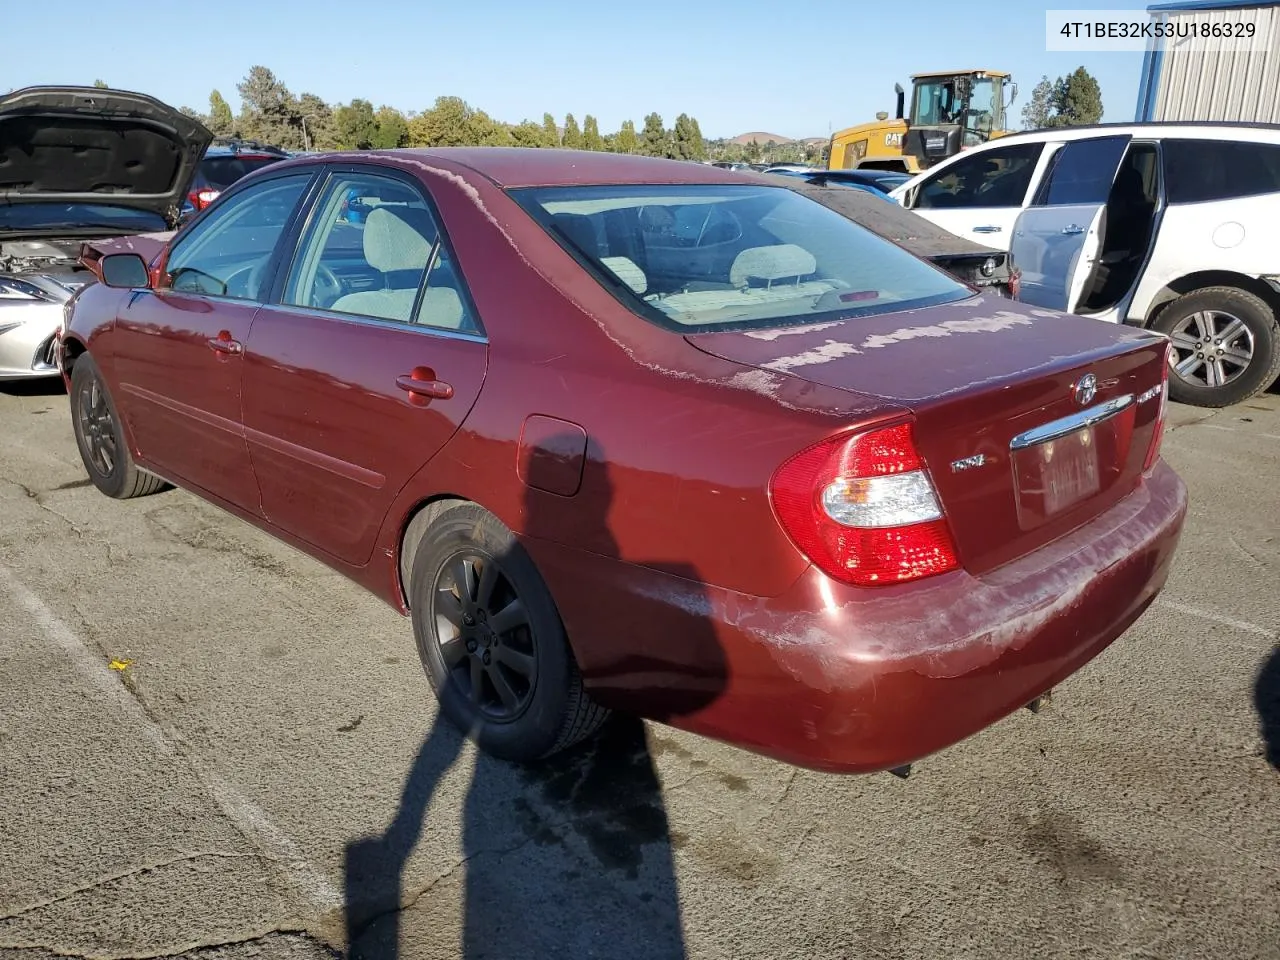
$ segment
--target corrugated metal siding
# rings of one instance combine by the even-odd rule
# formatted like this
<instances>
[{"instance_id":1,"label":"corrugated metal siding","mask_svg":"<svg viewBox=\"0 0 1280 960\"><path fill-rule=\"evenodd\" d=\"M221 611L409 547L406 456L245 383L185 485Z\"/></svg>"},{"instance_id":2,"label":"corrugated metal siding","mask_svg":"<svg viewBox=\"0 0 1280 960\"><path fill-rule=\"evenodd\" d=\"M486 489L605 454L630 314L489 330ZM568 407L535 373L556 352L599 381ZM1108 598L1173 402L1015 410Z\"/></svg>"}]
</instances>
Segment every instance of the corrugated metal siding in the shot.
<instances>
[{"instance_id":1,"label":"corrugated metal siding","mask_svg":"<svg viewBox=\"0 0 1280 960\"><path fill-rule=\"evenodd\" d=\"M1164 53L1155 91L1153 121L1205 120L1280 123L1280 5L1256 8L1182 11L1165 14L1171 22L1193 21L1219 23L1255 22L1260 35L1269 37L1268 50L1250 50L1239 40L1209 38L1199 41L1195 50L1183 50L1172 44Z\"/></svg>"}]
</instances>

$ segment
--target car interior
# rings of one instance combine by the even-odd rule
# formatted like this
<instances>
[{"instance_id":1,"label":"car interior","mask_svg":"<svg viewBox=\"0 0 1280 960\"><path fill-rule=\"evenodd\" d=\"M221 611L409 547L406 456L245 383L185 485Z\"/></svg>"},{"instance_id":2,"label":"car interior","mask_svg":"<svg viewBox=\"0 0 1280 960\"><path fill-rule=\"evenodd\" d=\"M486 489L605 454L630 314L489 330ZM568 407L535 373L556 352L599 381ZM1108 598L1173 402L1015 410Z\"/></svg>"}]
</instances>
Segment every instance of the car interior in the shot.
<instances>
[{"instance_id":1,"label":"car interior","mask_svg":"<svg viewBox=\"0 0 1280 960\"><path fill-rule=\"evenodd\" d=\"M1098 260L1085 287L1077 310L1091 312L1109 309L1121 301L1136 281L1145 262L1154 236L1159 192L1159 157L1156 146L1151 143L1134 142L1129 145L1114 180L1103 212L1100 230L1102 242Z\"/></svg>"},{"instance_id":2,"label":"car interior","mask_svg":"<svg viewBox=\"0 0 1280 960\"><path fill-rule=\"evenodd\" d=\"M774 315L840 308L847 301L862 306L914 297L911 278L864 262L860 268L835 251L837 244L811 234L812 226L790 219L786 213L772 216L776 199L760 196L734 201L646 203L640 200L586 213L561 209L551 215L550 227L567 245L604 267L616 281L673 322L690 325L716 322L749 314ZM844 278L866 273L869 290L856 289Z\"/></svg>"}]
</instances>

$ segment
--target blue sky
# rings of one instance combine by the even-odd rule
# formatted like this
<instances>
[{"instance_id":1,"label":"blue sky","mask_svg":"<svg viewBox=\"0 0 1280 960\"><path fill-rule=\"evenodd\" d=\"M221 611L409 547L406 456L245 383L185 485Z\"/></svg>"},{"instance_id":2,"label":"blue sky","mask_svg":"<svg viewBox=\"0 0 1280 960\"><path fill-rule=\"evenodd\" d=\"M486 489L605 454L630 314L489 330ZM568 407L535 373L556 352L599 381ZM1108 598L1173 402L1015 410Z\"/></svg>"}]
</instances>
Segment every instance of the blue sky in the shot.
<instances>
[{"instance_id":1,"label":"blue sky","mask_svg":"<svg viewBox=\"0 0 1280 960\"><path fill-rule=\"evenodd\" d=\"M820 136L894 108L893 84L920 70L981 68L1010 70L1021 89L1012 111L1015 124L1035 82L1085 66L1101 83L1106 120L1133 119L1141 53L1050 53L1045 50L1045 8L1143 9L1146 4L1086 0L1045 5L1016 0L993 4L862 0L651 0L643 4L580 0L459 2L235 0L150 14L108 16L100 0L59 0L57 21L81 26L50 32L49 8L39 3L10 3L3 18L6 37L43 37L48 41L7 45L0 63L0 90L45 83L91 84L96 79L206 111L209 92L216 87L238 109L236 86L253 64L267 65L295 93L314 92L331 103L361 97L408 111L426 109L438 95L456 95L506 122L554 116L594 114L605 132L656 109L670 126L681 111L696 117L706 137L731 136L754 129L790 137Z\"/></svg>"}]
</instances>

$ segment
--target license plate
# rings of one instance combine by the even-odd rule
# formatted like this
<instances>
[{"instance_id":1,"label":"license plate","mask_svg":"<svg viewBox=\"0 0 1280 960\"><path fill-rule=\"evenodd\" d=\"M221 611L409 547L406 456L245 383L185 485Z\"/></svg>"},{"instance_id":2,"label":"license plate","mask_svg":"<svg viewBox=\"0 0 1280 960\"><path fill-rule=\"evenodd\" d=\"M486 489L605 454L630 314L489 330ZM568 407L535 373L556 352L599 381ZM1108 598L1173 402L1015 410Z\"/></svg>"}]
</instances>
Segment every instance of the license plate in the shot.
<instances>
[{"instance_id":1,"label":"license plate","mask_svg":"<svg viewBox=\"0 0 1280 960\"><path fill-rule=\"evenodd\" d=\"M1086 427L1071 434L1039 445L1035 448L1044 500L1044 511L1046 516L1056 515L1100 491L1101 484L1098 451L1092 427Z\"/></svg>"}]
</instances>

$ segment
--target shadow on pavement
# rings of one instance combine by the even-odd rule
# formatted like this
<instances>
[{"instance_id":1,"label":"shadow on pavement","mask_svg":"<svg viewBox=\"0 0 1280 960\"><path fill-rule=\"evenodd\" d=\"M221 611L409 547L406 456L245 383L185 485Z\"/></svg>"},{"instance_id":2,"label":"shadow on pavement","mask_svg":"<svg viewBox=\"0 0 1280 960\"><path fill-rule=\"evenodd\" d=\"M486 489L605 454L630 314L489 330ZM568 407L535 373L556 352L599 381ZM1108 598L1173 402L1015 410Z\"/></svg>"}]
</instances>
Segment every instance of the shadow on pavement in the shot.
<instances>
[{"instance_id":1,"label":"shadow on pavement","mask_svg":"<svg viewBox=\"0 0 1280 960\"><path fill-rule=\"evenodd\" d=\"M590 740L534 766L520 767L479 754L463 805L461 871L465 871L460 909L449 863L430 864L414 889L406 889L406 866L414 850L430 831L449 850L455 814L436 797L440 780L464 749L464 737L439 712L406 778L396 816L383 833L351 842L346 848L345 888L348 955L363 960L396 960L403 954L471 960L577 960L581 958L676 960L686 955L669 825L662 792L641 721L618 713ZM567 520L580 531L584 525L618 557L617 543L607 526L613 486L598 451L586 467L581 491L571 499L527 491L525 534L552 540ZM710 703L724 687L724 660L710 622L691 616L672 638L696 651L700 665L693 692L682 691L659 709L670 718ZM528 470L532 486L544 469L552 481L564 482L564 458L533 459ZM616 669L625 676L654 669L644 650L624 650ZM696 582L691 569L669 570Z\"/></svg>"},{"instance_id":2,"label":"shadow on pavement","mask_svg":"<svg viewBox=\"0 0 1280 960\"><path fill-rule=\"evenodd\" d=\"M1267 759L1274 768L1280 771L1280 646L1276 646L1261 668L1255 684L1254 701L1260 720L1261 731L1265 746Z\"/></svg>"},{"instance_id":3,"label":"shadow on pavement","mask_svg":"<svg viewBox=\"0 0 1280 960\"><path fill-rule=\"evenodd\" d=\"M0 380L0 393L13 396L34 397L66 396L67 390L60 376L53 376L16 380Z\"/></svg>"}]
</instances>

